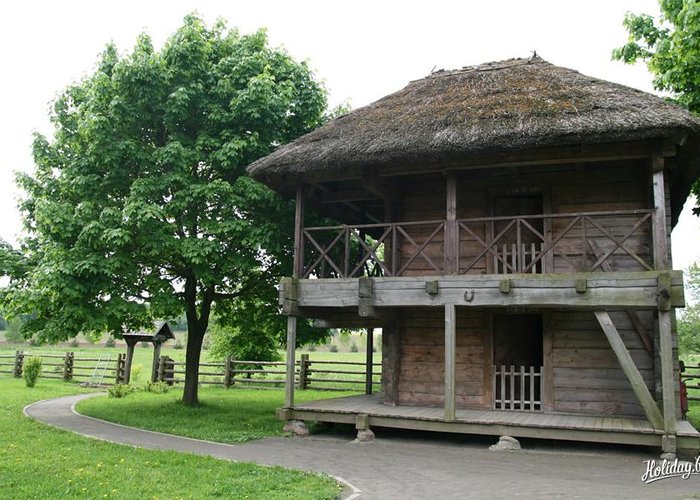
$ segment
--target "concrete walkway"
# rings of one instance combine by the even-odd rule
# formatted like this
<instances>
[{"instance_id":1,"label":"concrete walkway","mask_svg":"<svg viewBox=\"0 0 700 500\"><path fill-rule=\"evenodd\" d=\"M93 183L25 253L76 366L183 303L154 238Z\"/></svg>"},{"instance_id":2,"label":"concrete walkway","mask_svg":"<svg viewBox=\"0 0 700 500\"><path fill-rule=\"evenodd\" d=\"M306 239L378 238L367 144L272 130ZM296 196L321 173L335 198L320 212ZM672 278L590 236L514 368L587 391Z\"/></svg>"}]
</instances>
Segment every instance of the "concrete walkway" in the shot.
<instances>
[{"instance_id":1,"label":"concrete walkway","mask_svg":"<svg viewBox=\"0 0 700 500\"><path fill-rule=\"evenodd\" d=\"M658 459L658 451L636 448L571 445L544 441L523 441L523 451L513 453L491 452L486 448L496 439L392 432L375 429L378 437L373 443L350 444L351 436L317 435L304 438L270 438L238 445L229 445L179 437L127 427L79 415L73 411L74 405L91 394L60 398L36 403L25 408L25 414L36 420L90 437L139 447L180 451L238 461L246 461L326 473L347 482L346 498L374 499L454 499L476 498L480 499L543 498L628 498L632 499L689 498L700 491L700 476L666 479L647 485L640 479L646 468L643 460Z\"/></svg>"}]
</instances>

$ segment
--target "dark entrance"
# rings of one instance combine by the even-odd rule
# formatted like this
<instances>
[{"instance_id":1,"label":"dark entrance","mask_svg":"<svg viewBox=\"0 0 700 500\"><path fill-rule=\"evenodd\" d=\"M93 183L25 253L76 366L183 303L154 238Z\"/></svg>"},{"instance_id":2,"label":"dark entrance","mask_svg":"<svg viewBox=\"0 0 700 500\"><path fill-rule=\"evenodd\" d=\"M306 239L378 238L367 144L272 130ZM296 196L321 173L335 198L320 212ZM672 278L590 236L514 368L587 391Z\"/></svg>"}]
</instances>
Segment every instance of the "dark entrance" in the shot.
<instances>
[{"instance_id":1,"label":"dark entrance","mask_svg":"<svg viewBox=\"0 0 700 500\"><path fill-rule=\"evenodd\" d=\"M542 316L537 314L514 314L512 315L497 315L493 317L493 344L494 386L494 409L537 411L541 410L543 347L543 335Z\"/></svg>"}]
</instances>

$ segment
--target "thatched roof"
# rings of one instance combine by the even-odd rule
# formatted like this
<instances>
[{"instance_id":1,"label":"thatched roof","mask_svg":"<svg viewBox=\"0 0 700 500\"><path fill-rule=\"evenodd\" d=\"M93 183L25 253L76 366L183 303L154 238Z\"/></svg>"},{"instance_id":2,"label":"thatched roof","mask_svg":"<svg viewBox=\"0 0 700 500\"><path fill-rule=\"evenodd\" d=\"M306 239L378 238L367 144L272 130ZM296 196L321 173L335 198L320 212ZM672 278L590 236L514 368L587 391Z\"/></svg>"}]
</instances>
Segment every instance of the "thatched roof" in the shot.
<instances>
[{"instance_id":1,"label":"thatched roof","mask_svg":"<svg viewBox=\"0 0 700 500\"><path fill-rule=\"evenodd\" d=\"M333 120L249 166L248 171L252 177L280 191L290 191L297 177L312 174L317 180L331 180L356 175L362 168L425 163L441 168L440 161L455 161L473 155L519 151L551 146L588 144L658 138L677 138L700 134L700 120L681 108L645 92L583 75L573 70L553 65L537 57L530 59L514 59L451 71L440 71L410 83L402 90Z\"/></svg>"}]
</instances>

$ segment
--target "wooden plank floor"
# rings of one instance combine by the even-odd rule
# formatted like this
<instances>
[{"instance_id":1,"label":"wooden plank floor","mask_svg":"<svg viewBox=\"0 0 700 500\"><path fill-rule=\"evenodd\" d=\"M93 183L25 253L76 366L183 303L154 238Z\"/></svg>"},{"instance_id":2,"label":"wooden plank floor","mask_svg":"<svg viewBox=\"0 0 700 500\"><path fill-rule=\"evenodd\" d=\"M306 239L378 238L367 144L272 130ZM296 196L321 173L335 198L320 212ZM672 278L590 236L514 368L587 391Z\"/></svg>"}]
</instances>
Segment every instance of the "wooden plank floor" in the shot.
<instances>
[{"instance_id":1,"label":"wooden plank floor","mask_svg":"<svg viewBox=\"0 0 700 500\"><path fill-rule=\"evenodd\" d=\"M655 429L645 420L640 418L566 414L491 410L475 410L457 409L455 423L480 424L490 426L507 426L580 431L626 433L654 435L663 434ZM358 414L366 414L372 417L380 417L401 420L411 420L444 422L444 410L440 407L412 406L406 405L388 406L381 403L378 395L360 395L339 398L319 400L296 405L294 410L313 412L322 418L324 413L339 415ZM688 421L678 421L678 435L700 439L700 434Z\"/></svg>"}]
</instances>

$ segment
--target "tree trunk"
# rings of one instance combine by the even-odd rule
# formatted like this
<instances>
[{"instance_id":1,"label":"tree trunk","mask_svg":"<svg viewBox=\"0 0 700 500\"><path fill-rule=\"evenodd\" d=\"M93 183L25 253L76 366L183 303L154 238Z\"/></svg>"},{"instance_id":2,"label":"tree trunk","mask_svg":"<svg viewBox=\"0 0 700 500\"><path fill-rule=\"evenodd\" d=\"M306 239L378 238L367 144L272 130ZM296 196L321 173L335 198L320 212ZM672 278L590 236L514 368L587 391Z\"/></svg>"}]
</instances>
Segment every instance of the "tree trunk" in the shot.
<instances>
[{"instance_id":1,"label":"tree trunk","mask_svg":"<svg viewBox=\"0 0 700 500\"><path fill-rule=\"evenodd\" d=\"M183 394L183 404L193 406L198 404L198 389L199 367L203 339L207 329L214 296L213 288L204 290L200 301L200 309L198 314L197 307L197 281L193 275L185 281L185 305L188 329L188 337L186 349L185 378L185 384Z\"/></svg>"},{"instance_id":2,"label":"tree trunk","mask_svg":"<svg viewBox=\"0 0 700 500\"><path fill-rule=\"evenodd\" d=\"M206 329L200 330L198 322L193 325L188 322L188 338L186 347L185 380L183 395L183 404L190 406L198 405L198 389L199 367L203 340Z\"/></svg>"}]
</instances>

